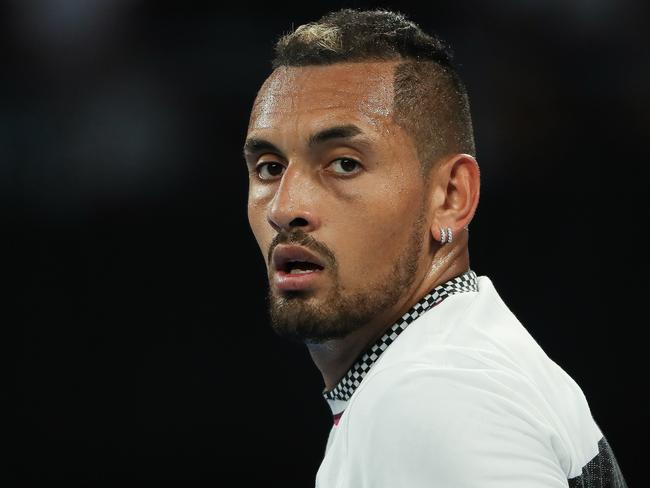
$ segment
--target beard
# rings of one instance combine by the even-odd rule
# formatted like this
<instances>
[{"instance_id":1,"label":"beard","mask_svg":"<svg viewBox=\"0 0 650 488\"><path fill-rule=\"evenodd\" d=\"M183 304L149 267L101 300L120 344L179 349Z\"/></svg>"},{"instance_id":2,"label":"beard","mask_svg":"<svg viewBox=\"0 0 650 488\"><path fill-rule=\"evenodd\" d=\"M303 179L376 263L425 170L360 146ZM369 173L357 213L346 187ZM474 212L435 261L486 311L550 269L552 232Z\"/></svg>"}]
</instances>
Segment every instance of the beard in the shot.
<instances>
[{"instance_id":1,"label":"beard","mask_svg":"<svg viewBox=\"0 0 650 488\"><path fill-rule=\"evenodd\" d=\"M356 293L343 293L336 264L329 269L334 275L334 285L326 297L317 303L310 299L311 291L287 291L276 297L270 286L267 297L272 328L278 335L294 342L319 344L333 339L341 339L372 321L377 315L393 307L414 282L423 242L425 222L423 208L411 234L406 248L385 274L372 283L369 283Z\"/></svg>"}]
</instances>

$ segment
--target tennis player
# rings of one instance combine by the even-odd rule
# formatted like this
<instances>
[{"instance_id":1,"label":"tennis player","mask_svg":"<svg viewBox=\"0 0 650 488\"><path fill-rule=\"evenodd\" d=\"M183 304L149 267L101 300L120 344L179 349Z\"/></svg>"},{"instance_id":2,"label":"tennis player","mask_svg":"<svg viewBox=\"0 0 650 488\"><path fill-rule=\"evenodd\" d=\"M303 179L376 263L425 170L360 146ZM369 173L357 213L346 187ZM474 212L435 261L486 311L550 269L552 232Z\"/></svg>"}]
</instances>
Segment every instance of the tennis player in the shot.
<instances>
[{"instance_id":1,"label":"tennis player","mask_svg":"<svg viewBox=\"0 0 650 488\"><path fill-rule=\"evenodd\" d=\"M296 29L277 40L271 74L259 90L252 109L244 150L249 173L248 219L267 266L269 311L272 327L279 335L305 344L324 379L323 397L332 411L333 421L316 481L317 488L494 488L627 487L611 447L591 414L587 400L577 383L548 356L504 302L491 278L471 270L468 250L469 226L479 203L480 181L467 91L452 61L450 50L437 36L426 33L401 13L379 10L342 9Z\"/></svg>"}]
</instances>

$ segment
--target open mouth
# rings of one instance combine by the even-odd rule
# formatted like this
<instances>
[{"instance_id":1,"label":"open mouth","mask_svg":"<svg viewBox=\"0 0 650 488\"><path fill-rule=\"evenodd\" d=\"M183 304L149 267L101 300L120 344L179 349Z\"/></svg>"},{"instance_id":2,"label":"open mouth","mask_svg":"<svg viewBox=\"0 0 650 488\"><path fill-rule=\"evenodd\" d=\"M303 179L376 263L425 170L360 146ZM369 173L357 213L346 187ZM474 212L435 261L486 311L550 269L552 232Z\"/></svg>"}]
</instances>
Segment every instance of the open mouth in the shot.
<instances>
[{"instance_id":1,"label":"open mouth","mask_svg":"<svg viewBox=\"0 0 650 488\"><path fill-rule=\"evenodd\" d=\"M273 280L277 289L285 292L314 289L318 286L319 278L322 274L325 267L325 260L316 254L301 246L279 245L275 250L273 256L273 266L276 272Z\"/></svg>"},{"instance_id":2,"label":"open mouth","mask_svg":"<svg viewBox=\"0 0 650 488\"><path fill-rule=\"evenodd\" d=\"M315 273L323 270L325 266L325 262L322 258L303 247L299 246L295 246L279 245L275 250L273 257L273 265L278 274L283 276Z\"/></svg>"},{"instance_id":3,"label":"open mouth","mask_svg":"<svg viewBox=\"0 0 650 488\"><path fill-rule=\"evenodd\" d=\"M325 269L321 265L314 263L306 261L288 261L281 265L278 271L287 274L295 275L300 274L305 274L314 272L319 271Z\"/></svg>"}]
</instances>

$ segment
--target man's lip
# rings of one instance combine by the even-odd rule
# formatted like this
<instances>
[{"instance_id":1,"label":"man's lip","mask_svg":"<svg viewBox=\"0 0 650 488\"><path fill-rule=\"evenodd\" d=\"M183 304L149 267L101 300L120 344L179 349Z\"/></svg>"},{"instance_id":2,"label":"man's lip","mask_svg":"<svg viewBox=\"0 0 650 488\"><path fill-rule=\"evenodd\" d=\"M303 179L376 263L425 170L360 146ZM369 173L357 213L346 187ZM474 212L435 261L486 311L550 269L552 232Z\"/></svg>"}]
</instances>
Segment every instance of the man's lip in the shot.
<instances>
[{"instance_id":1,"label":"man's lip","mask_svg":"<svg viewBox=\"0 0 650 488\"><path fill-rule=\"evenodd\" d=\"M287 263L291 261L300 261L313 263L323 268L326 266L323 260L302 246L290 245L279 245L274 249L273 256L273 266L276 271L287 271Z\"/></svg>"},{"instance_id":2,"label":"man's lip","mask_svg":"<svg viewBox=\"0 0 650 488\"><path fill-rule=\"evenodd\" d=\"M277 289L284 291L296 291L313 289L318 282L319 277L323 275L323 270L315 270L305 273L294 274L279 270L274 274L273 279Z\"/></svg>"}]
</instances>

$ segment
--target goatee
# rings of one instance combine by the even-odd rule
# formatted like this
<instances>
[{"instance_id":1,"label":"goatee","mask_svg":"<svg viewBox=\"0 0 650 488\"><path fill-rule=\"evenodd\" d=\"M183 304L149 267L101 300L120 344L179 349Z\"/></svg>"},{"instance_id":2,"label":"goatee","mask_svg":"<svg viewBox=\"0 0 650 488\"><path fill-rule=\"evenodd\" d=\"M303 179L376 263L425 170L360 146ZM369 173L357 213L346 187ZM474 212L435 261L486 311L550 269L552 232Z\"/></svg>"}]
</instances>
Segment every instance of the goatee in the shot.
<instances>
[{"instance_id":1,"label":"goatee","mask_svg":"<svg viewBox=\"0 0 650 488\"><path fill-rule=\"evenodd\" d=\"M405 250L382 277L369 284L362 290L354 294L342 293L335 259L331 259L332 266L328 266L320 273L332 273L334 282L328 296L317 299L311 290L283 292L276 296L269 285L267 297L271 324L274 331L279 335L295 342L316 344L345 337L352 332L361 328L379 314L393 307L412 284L415 279L424 236L424 215L420 214ZM318 243L316 248L320 251L327 249L326 253L333 257L332 253L322 243ZM308 242L311 237L302 235L302 244Z\"/></svg>"}]
</instances>

